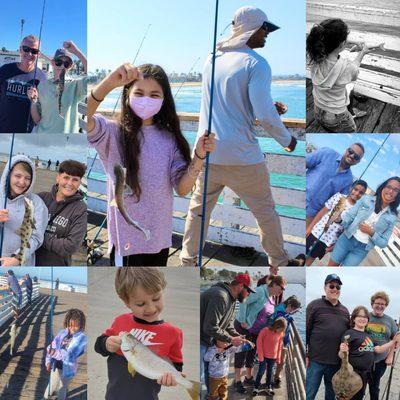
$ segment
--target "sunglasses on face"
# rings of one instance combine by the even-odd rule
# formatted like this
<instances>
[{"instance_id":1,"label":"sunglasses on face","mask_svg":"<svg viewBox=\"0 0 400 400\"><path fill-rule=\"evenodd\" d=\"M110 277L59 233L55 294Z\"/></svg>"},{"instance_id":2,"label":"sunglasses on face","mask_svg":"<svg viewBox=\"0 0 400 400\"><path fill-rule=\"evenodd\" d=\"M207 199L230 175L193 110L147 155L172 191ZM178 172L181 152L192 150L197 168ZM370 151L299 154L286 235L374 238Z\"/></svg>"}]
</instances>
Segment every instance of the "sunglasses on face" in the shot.
<instances>
[{"instance_id":1,"label":"sunglasses on face","mask_svg":"<svg viewBox=\"0 0 400 400\"><path fill-rule=\"evenodd\" d=\"M364 318L368 319L369 317L365 315L357 315L354 317Z\"/></svg>"},{"instance_id":2,"label":"sunglasses on face","mask_svg":"<svg viewBox=\"0 0 400 400\"><path fill-rule=\"evenodd\" d=\"M379 306L386 307L386 304L380 303L374 303L374 305Z\"/></svg>"},{"instance_id":3,"label":"sunglasses on face","mask_svg":"<svg viewBox=\"0 0 400 400\"><path fill-rule=\"evenodd\" d=\"M349 148L348 147L347 151L350 157L351 156L355 161L359 161L361 158L361 156L356 153L353 149Z\"/></svg>"},{"instance_id":4,"label":"sunglasses on face","mask_svg":"<svg viewBox=\"0 0 400 400\"><path fill-rule=\"evenodd\" d=\"M28 46L21 46L22 50L26 53L31 53L33 55L37 55L39 53L39 49L32 48Z\"/></svg>"},{"instance_id":5,"label":"sunglasses on face","mask_svg":"<svg viewBox=\"0 0 400 400\"><path fill-rule=\"evenodd\" d=\"M335 289L339 291L341 290L341 286L339 285L329 284L328 288L329 287L331 289Z\"/></svg>"},{"instance_id":6,"label":"sunglasses on face","mask_svg":"<svg viewBox=\"0 0 400 400\"><path fill-rule=\"evenodd\" d=\"M72 64L70 61L66 60L64 61L60 59L58 59L54 61L56 66L59 67L63 65L64 65L65 68L69 68Z\"/></svg>"}]
</instances>

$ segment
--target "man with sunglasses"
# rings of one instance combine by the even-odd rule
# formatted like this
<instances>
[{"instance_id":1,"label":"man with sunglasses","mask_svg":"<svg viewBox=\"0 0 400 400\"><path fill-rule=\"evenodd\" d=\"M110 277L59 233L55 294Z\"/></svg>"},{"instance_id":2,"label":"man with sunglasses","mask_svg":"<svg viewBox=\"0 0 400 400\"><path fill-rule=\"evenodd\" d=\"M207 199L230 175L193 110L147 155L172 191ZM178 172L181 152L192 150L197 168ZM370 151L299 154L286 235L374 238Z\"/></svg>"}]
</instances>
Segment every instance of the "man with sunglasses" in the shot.
<instances>
[{"instance_id":1,"label":"man with sunglasses","mask_svg":"<svg viewBox=\"0 0 400 400\"><path fill-rule=\"evenodd\" d=\"M0 133L30 133L34 125L30 113L30 101L27 94L30 87L38 87L47 80L45 73L39 68L37 68L37 60L40 53L39 48L40 46L39 39L33 35L29 35L22 40L20 47L20 61L3 65L0 69Z\"/></svg>"},{"instance_id":2,"label":"man with sunglasses","mask_svg":"<svg viewBox=\"0 0 400 400\"><path fill-rule=\"evenodd\" d=\"M342 155L330 148L322 148L306 155L306 177L307 181L306 200L306 223L307 228L318 212L323 208L326 201L336 193L341 193L347 196L353 183L353 175L351 171L351 167L359 163L364 154L364 146L360 143L354 143L346 149Z\"/></svg>"},{"instance_id":3,"label":"man with sunglasses","mask_svg":"<svg viewBox=\"0 0 400 400\"><path fill-rule=\"evenodd\" d=\"M54 74L53 78L37 89L33 88L27 93L32 103L31 112L32 118L37 126L34 132L41 133L79 133L79 124L78 103L86 96L87 88L87 61L85 56L72 41L64 41L64 47L56 50L52 63L53 70ZM67 76L74 64L72 57L73 54L81 61L85 74L75 77Z\"/></svg>"},{"instance_id":4,"label":"man with sunglasses","mask_svg":"<svg viewBox=\"0 0 400 400\"><path fill-rule=\"evenodd\" d=\"M285 105L273 102L271 94L272 75L270 65L255 49L264 47L267 35L277 30L278 26L269 21L266 14L256 7L244 6L236 11L232 25L232 33L227 39L218 43L215 64L215 84L212 117L213 132L216 132L218 144L216 151L210 156L210 164L208 174L208 189L206 199L206 230L212 210L216 204L219 195L225 187L229 187L243 199L257 221L262 245L269 258L269 266L305 265L303 256L290 261L285 250L280 220L271 191L269 174L263 153L258 142L254 123L257 118L263 127L288 153L295 149L297 141L286 128L279 116L288 110ZM199 247L204 185L204 171L199 174L196 184L196 189L192 195L186 220L181 256L182 266L196 266ZM207 130L211 89L212 59L210 56L205 65L203 75L202 100L198 132Z\"/></svg>"},{"instance_id":5,"label":"man with sunglasses","mask_svg":"<svg viewBox=\"0 0 400 400\"><path fill-rule=\"evenodd\" d=\"M324 378L325 392L325 400L336 400L331 381L333 376L340 367L340 360L338 355L338 351L343 334L349 327L350 317L348 309L339 302L342 283L339 276L335 274L330 274L326 277L324 288L325 294L322 298L311 301L307 306L306 315L306 344L307 348L306 361L307 370L306 383L306 390L307 400L314 400L317 394L322 378Z\"/></svg>"},{"instance_id":6,"label":"man with sunglasses","mask_svg":"<svg viewBox=\"0 0 400 400\"><path fill-rule=\"evenodd\" d=\"M200 302L200 332L201 380L206 386L208 392L208 366L203 359L207 350L213 343L213 341L218 340L223 342L232 343L235 347L243 344L244 338L234 329L233 325L235 318L235 314L236 302L243 303L250 293L255 293L251 286L251 279L248 273L239 273L231 283L220 282L201 293Z\"/></svg>"}]
</instances>

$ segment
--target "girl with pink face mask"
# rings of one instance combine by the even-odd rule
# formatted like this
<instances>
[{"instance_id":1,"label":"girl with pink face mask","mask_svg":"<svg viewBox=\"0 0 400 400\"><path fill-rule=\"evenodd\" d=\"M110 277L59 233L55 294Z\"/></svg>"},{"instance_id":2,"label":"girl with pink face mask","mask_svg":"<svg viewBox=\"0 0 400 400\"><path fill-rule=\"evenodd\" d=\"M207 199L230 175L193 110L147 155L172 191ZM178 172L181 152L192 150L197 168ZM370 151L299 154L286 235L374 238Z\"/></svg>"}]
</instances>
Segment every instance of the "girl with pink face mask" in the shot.
<instances>
[{"instance_id":1,"label":"girl with pink face mask","mask_svg":"<svg viewBox=\"0 0 400 400\"><path fill-rule=\"evenodd\" d=\"M148 64L137 67L128 64L124 64L115 70L94 88L88 98L88 140L90 145L95 148L103 164L107 177L107 191L109 202L107 211L108 223L108 231L112 264L120 266L166 266L169 251L172 241L173 190L181 196L187 195L192 188L203 166L206 153L215 150L215 135L203 135L197 143L192 156L188 143L181 132L180 125L167 75L160 66ZM111 204L115 191L114 167L117 163L126 168L126 181L131 193L124 195L124 204L128 215L151 233L148 241L142 232L126 222L117 208ZM123 85L120 117L118 121L110 120L95 112L108 93Z\"/></svg>"}]
</instances>

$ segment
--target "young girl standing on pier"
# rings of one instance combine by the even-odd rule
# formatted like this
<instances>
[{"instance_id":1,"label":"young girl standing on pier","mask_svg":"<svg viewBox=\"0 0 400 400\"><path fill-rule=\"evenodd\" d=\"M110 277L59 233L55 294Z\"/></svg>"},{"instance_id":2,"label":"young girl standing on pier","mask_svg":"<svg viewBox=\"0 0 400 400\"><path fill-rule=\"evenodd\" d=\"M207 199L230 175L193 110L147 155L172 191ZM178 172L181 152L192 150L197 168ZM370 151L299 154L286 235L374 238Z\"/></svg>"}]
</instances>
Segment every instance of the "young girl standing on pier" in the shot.
<instances>
[{"instance_id":1,"label":"young girl standing on pier","mask_svg":"<svg viewBox=\"0 0 400 400\"><path fill-rule=\"evenodd\" d=\"M71 309L66 312L64 323L64 328L57 335L52 342L47 348L46 359L46 368L49 373L51 371L49 386L48 384L44 395L44 399L50 398L55 391L58 391L57 396L57 400L65 400L68 392L68 385L76 374L78 366L77 359L86 352L87 340L86 334L84 333L86 320L84 313L78 309Z\"/></svg>"},{"instance_id":2,"label":"young girl standing on pier","mask_svg":"<svg viewBox=\"0 0 400 400\"><path fill-rule=\"evenodd\" d=\"M125 221L121 213L121 208L108 204L107 214L111 261L114 265L139 266L166 266L172 235L173 189L180 196L186 195L192 188L202 168L206 153L214 150L215 144L214 135L200 137L191 158L189 145L181 132L180 125L167 76L160 66L149 64L143 65L137 68L129 64L124 64L114 71L92 90L88 100L88 141L98 152L107 176L107 190L109 203L116 197L114 169L118 164L126 168L126 181L130 194L123 196L127 214L141 226L150 232L150 237L147 241L144 233ZM106 118L99 114L94 115L99 105L112 90L122 85L121 115L118 122Z\"/></svg>"},{"instance_id":3,"label":"young girl standing on pier","mask_svg":"<svg viewBox=\"0 0 400 400\"><path fill-rule=\"evenodd\" d=\"M349 32L347 24L340 19L326 19L312 28L308 34L306 47L313 88L313 92L315 119L327 130L331 132L355 132L357 128L353 117L362 115L353 115L348 109L350 98L346 85L357 80L360 65L363 58L371 49L364 44L359 46L360 52L352 62L340 53L345 49Z\"/></svg>"}]
</instances>

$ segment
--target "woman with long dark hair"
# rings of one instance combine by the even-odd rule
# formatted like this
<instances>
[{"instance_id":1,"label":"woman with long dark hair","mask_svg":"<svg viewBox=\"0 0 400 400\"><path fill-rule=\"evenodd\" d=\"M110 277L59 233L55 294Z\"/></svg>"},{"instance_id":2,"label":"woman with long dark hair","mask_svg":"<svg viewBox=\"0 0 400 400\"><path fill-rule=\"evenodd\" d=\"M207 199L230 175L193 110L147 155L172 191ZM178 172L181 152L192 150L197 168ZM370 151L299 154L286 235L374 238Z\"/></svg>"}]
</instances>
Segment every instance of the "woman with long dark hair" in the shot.
<instances>
[{"instance_id":1,"label":"woman with long dark hair","mask_svg":"<svg viewBox=\"0 0 400 400\"><path fill-rule=\"evenodd\" d=\"M182 133L167 75L160 66L149 64L142 65L137 68L129 64L124 64L114 71L92 90L88 100L88 143L97 150L107 175L107 189L109 201L114 200L115 184L114 168L117 163L126 168L126 181L130 193L124 193L124 202L127 214L141 226L150 232L150 239L124 219L118 207L108 204L108 227L111 259L116 265L143 266L151 265L158 266L166 265L168 254L172 241L173 189L179 195L186 195L192 188L202 168L206 153L214 150L215 144L214 135L207 136L203 135L198 142L191 157L189 145ZM99 105L110 91L123 85L120 121L109 120L99 114L94 115Z\"/></svg>"},{"instance_id":2,"label":"woman with long dark hair","mask_svg":"<svg viewBox=\"0 0 400 400\"><path fill-rule=\"evenodd\" d=\"M374 196L370 196L364 195L351 209L344 213L334 222L341 222L344 228L343 232L336 243L329 262L328 266L358 266L367 255L370 250L376 246L382 248L386 247L396 224L398 216L398 209L400 202L400 177L391 177L379 185Z\"/></svg>"},{"instance_id":3,"label":"woman with long dark hair","mask_svg":"<svg viewBox=\"0 0 400 400\"><path fill-rule=\"evenodd\" d=\"M359 71L359 67L363 58L371 49L364 44L356 46L350 51L360 51L353 61L345 57L340 53L345 49L349 32L347 24L340 19L327 19L313 26L308 35L306 43L307 59L310 68L313 92L315 119L327 130L331 132L356 132L356 126L354 116L347 108L350 103L350 97L346 87L350 83L356 81Z\"/></svg>"}]
</instances>

